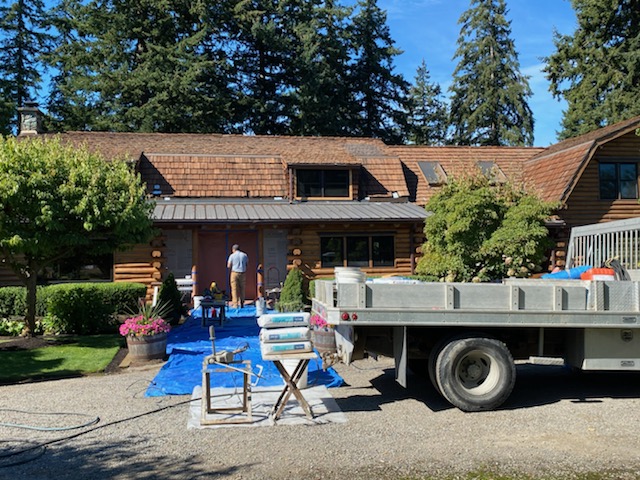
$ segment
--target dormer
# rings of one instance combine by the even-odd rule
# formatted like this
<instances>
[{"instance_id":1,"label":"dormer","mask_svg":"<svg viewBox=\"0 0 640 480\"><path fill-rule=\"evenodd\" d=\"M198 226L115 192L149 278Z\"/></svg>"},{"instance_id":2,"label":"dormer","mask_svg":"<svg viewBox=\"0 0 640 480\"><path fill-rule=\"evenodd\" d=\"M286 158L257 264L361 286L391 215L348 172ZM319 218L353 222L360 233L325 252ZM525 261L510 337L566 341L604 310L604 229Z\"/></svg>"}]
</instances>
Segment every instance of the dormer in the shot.
<instances>
[{"instance_id":1,"label":"dormer","mask_svg":"<svg viewBox=\"0 0 640 480\"><path fill-rule=\"evenodd\" d=\"M348 167L333 167L317 165L311 166L296 166L293 171L295 180L294 183L294 198L304 200L352 200L355 194L353 186L354 182L354 174L352 168Z\"/></svg>"},{"instance_id":2,"label":"dormer","mask_svg":"<svg viewBox=\"0 0 640 480\"><path fill-rule=\"evenodd\" d=\"M484 176L493 184L502 184L507 182L507 177L497 164L493 161L478 161L476 164L483 176Z\"/></svg>"}]
</instances>

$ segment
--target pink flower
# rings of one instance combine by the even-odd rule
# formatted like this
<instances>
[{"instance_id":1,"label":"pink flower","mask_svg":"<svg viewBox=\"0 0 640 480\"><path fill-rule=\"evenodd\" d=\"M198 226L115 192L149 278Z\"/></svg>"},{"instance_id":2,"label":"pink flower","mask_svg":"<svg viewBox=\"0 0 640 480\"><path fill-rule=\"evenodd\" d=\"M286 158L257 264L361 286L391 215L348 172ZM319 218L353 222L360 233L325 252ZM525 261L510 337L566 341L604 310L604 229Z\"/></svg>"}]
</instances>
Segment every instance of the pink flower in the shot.
<instances>
[{"instance_id":1,"label":"pink flower","mask_svg":"<svg viewBox=\"0 0 640 480\"><path fill-rule=\"evenodd\" d=\"M142 315L139 315L127 318L123 324L119 328L119 333L124 336L141 336L152 335L169 332L171 328L168 322L159 317L146 318Z\"/></svg>"},{"instance_id":2,"label":"pink flower","mask_svg":"<svg viewBox=\"0 0 640 480\"><path fill-rule=\"evenodd\" d=\"M319 329L328 326L328 322L322 317L319 315L315 314L310 317L310 323L311 325L316 327Z\"/></svg>"}]
</instances>

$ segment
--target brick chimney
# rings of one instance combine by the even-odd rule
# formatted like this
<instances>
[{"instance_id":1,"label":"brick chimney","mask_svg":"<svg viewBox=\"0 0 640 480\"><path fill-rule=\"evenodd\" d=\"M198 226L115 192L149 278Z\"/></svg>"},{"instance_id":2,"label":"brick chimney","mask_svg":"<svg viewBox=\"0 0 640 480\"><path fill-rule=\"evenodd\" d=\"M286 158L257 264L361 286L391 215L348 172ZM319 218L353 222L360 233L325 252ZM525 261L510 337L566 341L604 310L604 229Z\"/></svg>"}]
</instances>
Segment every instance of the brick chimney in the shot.
<instances>
[{"instance_id":1,"label":"brick chimney","mask_svg":"<svg viewBox=\"0 0 640 480\"><path fill-rule=\"evenodd\" d=\"M33 135L43 133L42 122L42 112L39 110L37 102L28 101L30 102L25 102L24 106L18 108L19 120L19 135Z\"/></svg>"}]
</instances>

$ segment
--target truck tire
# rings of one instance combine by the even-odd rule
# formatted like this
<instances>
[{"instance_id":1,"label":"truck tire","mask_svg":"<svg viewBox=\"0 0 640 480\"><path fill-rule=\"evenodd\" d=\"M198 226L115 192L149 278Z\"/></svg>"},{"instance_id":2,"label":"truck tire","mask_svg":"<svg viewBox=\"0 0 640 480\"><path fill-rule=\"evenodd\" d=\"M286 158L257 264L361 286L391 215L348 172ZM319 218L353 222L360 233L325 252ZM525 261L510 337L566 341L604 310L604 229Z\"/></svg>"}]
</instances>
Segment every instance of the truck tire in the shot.
<instances>
[{"instance_id":1,"label":"truck tire","mask_svg":"<svg viewBox=\"0 0 640 480\"><path fill-rule=\"evenodd\" d=\"M433 347L430 351L427 364L427 369L430 381L437 392L442 396L442 393L438 384L436 376L436 366L438 357L440 353L450 340L450 339L445 337L439 340Z\"/></svg>"},{"instance_id":2,"label":"truck tire","mask_svg":"<svg viewBox=\"0 0 640 480\"><path fill-rule=\"evenodd\" d=\"M506 345L498 340L491 338L471 336L453 338L438 354L435 369L436 382L443 397L453 405L466 412L492 410L500 406L510 395L515 383L515 365L512 357Z\"/></svg>"}]
</instances>

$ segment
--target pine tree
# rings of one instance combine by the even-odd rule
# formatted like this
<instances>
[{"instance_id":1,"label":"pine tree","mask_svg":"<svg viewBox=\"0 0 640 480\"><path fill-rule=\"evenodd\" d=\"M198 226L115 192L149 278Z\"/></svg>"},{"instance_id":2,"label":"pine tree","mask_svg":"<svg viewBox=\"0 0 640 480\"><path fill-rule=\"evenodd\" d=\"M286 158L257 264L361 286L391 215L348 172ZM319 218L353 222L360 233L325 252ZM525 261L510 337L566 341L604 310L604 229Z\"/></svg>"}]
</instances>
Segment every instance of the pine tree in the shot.
<instances>
[{"instance_id":1,"label":"pine tree","mask_svg":"<svg viewBox=\"0 0 640 480\"><path fill-rule=\"evenodd\" d=\"M441 145L446 143L448 116L447 105L443 99L440 86L431 80L430 74L424 59L416 71L415 84L410 88L409 121L409 133L408 138L412 143L420 145Z\"/></svg>"},{"instance_id":2,"label":"pine tree","mask_svg":"<svg viewBox=\"0 0 640 480\"><path fill-rule=\"evenodd\" d=\"M451 94L450 118L454 129L453 142L460 145L533 145L533 116L526 100L532 95L526 76L521 75L517 53L510 37L511 32L510 23L506 18L507 11L504 0L471 0L471 7L461 15L459 22L462 26L454 59L459 58L450 90Z\"/></svg>"},{"instance_id":3,"label":"pine tree","mask_svg":"<svg viewBox=\"0 0 640 480\"><path fill-rule=\"evenodd\" d=\"M556 98L564 98L568 105L563 118L560 139L576 136L640 114L640 22L640 2L636 0L571 0L576 12L578 27L572 36L555 34L556 52L546 59L545 71L551 83L551 90Z\"/></svg>"},{"instance_id":4,"label":"pine tree","mask_svg":"<svg viewBox=\"0 0 640 480\"><path fill-rule=\"evenodd\" d=\"M214 23L210 21L227 2L215 2L211 5L183 0L139 0L135 2L63 0L56 10L55 26L60 33L60 40L49 61L59 73L55 78L50 112L60 119L63 128L100 130L177 132L194 131L206 132L223 130L228 119L226 91L226 82L217 81L228 66L222 53Z\"/></svg>"},{"instance_id":5,"label":"pine tree","mask_svg":"<svg viewBox=\"0 0 640 480\"><path fill-rule=\"evenodd\" d=\"M351 39L353 48L350 82L353 93L353 118L350 124L354 135L380 138L389 144L402 143L406 136L406 124L407 96L409 85L401 75L393 73L393 59L402 52L395 47L386 22L386 13L379 8L376 0L360 0L357 5L359 9L353 18Z\"/></svg>"},{"instance_id":6,"label":"pine tree","mask_svg":"<svg viewBox=\"0 0 640 480\"><path fill-rule=\"evenodd\" d=\"M45 52L48 47L51 38L47 30L47 15L43 0L17 0L9 4L5 0L4 5L0 5L0 134L16 133L18 127L17 122L17 108L24 105L27 101L35 99L36 93L40 86L42 69L41 54Z\"/></svg>"}]
</instances>

